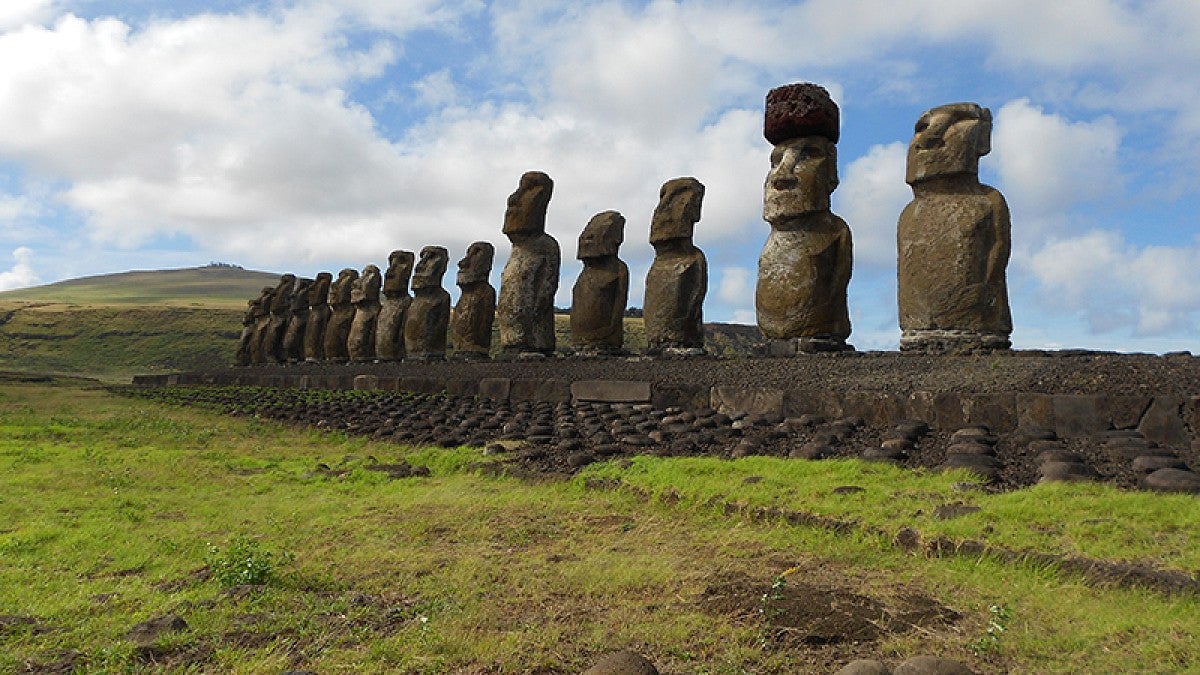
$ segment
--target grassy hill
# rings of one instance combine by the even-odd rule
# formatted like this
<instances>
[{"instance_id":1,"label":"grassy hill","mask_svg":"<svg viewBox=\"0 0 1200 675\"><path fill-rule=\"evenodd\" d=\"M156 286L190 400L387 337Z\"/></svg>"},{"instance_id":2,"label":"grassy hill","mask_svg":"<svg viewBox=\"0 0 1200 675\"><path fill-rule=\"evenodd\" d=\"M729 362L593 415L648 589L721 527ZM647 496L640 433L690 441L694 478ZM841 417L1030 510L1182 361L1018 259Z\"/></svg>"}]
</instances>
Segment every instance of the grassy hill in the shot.
<instances>
[{"instance_id":1,"label":"grassy hill","mask_svg":"<svg viewBox=\"0 0 1200 675\"><path fill-rule=\"evenodd\" d=\"M78 278L31 288L0 292L0 305L16 303L52 303L98 305L181 306L232 309L243 309L248 299L257 297L262 287L278 284L279 274L245 269L224 265L210 265L205 267L150 271L142 270Z\"/></svg>"}]
</instances>

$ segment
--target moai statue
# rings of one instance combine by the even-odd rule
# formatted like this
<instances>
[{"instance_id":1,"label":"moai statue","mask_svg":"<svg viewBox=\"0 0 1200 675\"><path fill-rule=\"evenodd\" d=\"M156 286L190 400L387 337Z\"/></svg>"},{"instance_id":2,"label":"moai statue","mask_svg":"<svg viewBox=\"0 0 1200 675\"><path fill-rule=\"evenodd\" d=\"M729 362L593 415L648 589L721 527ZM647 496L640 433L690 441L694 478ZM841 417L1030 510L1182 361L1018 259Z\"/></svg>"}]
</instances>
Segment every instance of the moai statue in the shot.
<instances>
[{"instance_id":1,"label":"moai statue","mask_svg":"<svg viewBox=\"0 0 1200 675\"><path fill-rule=\"evenodd\" d=\"M264 314L263 305L268 302L272 291L271 287L265 287L258 297L247 302L247 310L242 319L243 329L239 340L239 344L236 354L236 364L240 366L249 365L253 360L257 319Z\"/></svg>"},{"instance_id":2,"label":"moai statue","mask_svg":"<svg viewBox=\"0 0 1200 675\"><path fill-rule=\"evenodd\" d=\"M908 150L906 179L915 196L901 214L898 226L898 295L901 350L944 352L1009 349L1012 326L1005 276L1011 248L1010 214L1001 192L978 181L978 159L990 151L991 111L974 103L957 103L935 107L920 116Z\"/></svg>"},{"instance_id":3,"label":"moai statue","mask_svg":"<svg viewBox=\"0 0 1200 675\"><path fill-rule=\"evenodd\" d=\"M326 360L338 362L344 362L349 359L348 344L349 335L354 316L355 309L351 299L352 286L359 276L357 270L346 268L339 272L338 278L330 284L327 302L331 311L324 336L323 347Z\"/></svg>"},{"instance_id":4,"label":"moai statue","mask_svg":"<svg viewBox=\"0 0 1200 675\"><path fill-rule=\"evenodd\" d=\"M382 280L379 268L374 265L366 265L361 276L351 284L351 302L355 310L347 343L347 348L350 360L358 362L375 360L376 329L381 307L379 298Z\"/></svg>"},{"instance_id":5,"label":"moai statue","mask_svg":"<svg viewBox=\"0 0 1200 675\"><path fill-rule=\"evenodd\" d=\"M599 355L623 353L623 323L628 295L629 274L627 265L617 257L620 245L623 241L625 218L617 211L606 211L593 216L578 239L577 258L585 264L573 288L573 299L570 317L570 326L573 346L583 355Z\"/></svg>"},{"instance_id":6,"label":"moai statue","mask_svg":"<svg viewBox=\"0 0 1200 675\"><path fill-rule=\"evenodd\" d=\"M707 288L707 265L704 253L692 243L694 225L701 218L701 208L705 187L693 177L671 179L661 187L659 202L652 217L650 241L655 250L655 257L646 278L644 305L644 322L649 354L702 355L704 336L702 310Z\"/></svg>"},{"instance_id":7,"label":"moai statue","mask_svg":"<svg viewBox=\"0 0 1200 675\"><path fill-rule=\"evenodd\" d=\"M309 285L305 300L308 304L308 320L305 331L303 348L305 361L313 362L324 360L324 336L331 313L327 300L332 279L332 275L327 272L319 272L313 283Z\"/></svg>"},{"instance_id":8,"label":"moai statue","mask_svg":"<svg viewBox=\"0 0 1200 675\"><path fill-rule=\"evenodd\" d=\"M848 350L846 342L851 330L846 293L852 270L852 239L848 225L830 210L830 196L838 184L836 144L839 137L839 109L822 87L808 83L796 83L770 90L766 98L764 136L773 146L771 166L764 185L763 216L771 229L759 259L755 302L758 326L765 337L773 341L772 351L786 353Z\"/></svg>"},{"instance_id":9,"label":"moai statue","mask_svg":"<svg viewBox=\"0 0 1200 675\"><path fill-rule=\"evenodd\" d=\"M308 291L314 280L303 278L297 278L291 292L289 319L283 340L282 351L288 362L298 362L304 360L304 341L309 314Z\"/></svg>"},{"instance_id":10,"label":"moai statue","mask_svg":"<svg viewBox=\"0 0 1200 675\"><path fill-rule=\"evenodd\" d=\"M543 172L528 172L522 175L518 188L507 200L503 232L512 242L511 255L502 273L498 307L500 343L503 352L517 355L552 354L555 348L554 299L559 281L560 253L557 241L545 232L546 211L552 194L553 181Z\"/></svg>"},{"instance_id":11,"label":"moai statue","mask_svg":"<svg viewBox=\"0 0 1200 675\"><path fill-rule=\"evenodd\" d=\"M375 344L376 358L382 361L398 361L405 357L404 339L404 324L407 312L412 300L409 294L409 283L416 257L411 251L395 250L389 256L389 265L383 279L381 305L376 330L376 340Z\"/></svg>"},{"instance_id":12,"label":"moai statue","mask_svg":"<svg viewBox=\"0 0 1200 675\"><path fill-rule=\"evenodd\" d=\"M291 297L296 278L293 274L288 273L281 276L279 283L273 291L270 302L270 318L269 323L262 347L265 362L285 363L288 359L284 349L284 338L290 317L291 307Z\"/></svg>"},{"instance_id":13,"label":"moai statue","mask_svg":"<svg viewBox=\"0 0 1200 675\"><path fill-rule=\"evenodd\" d=\"M407 314L404 331L407 358L417 360L437 360L445 357L450 314L450 295L442 286L443 277L447 269L449 256L446 248L438 246L425 246L420 253L420 259L414 271L412 285L414 297Z\"/></svg>"},{"instance_id":14,"label":"moai statue","mask_svg":"<svg viewBox=\"0 0 1200 675\"><path fill-rule=\"evenodd\" d=\"M252 334L249 347L249 354L250 362L257 364L266 363L268 359L263 345L268 339L270 331L270 308L273 295L275 291L274 287L264 287L261 292L259 300L253 307L253 319Z\"/></svg>"},{"instance_id":15,"label":"moai statue","mask_svg":"<svg viewBox=\"0 0 1200 675\"><path fill-rule=\"evenodd\" d=\"M496 311L496 289L488 282L494 259L494 246L490 243L480 241L470 245L464 257L459 261L456 283L461 289L460 298L455 306L451 324L451 342L454 348L453 356L457 359L483 359L488 357L491 345L493 327Z\"/></svg>"}]
</instances>

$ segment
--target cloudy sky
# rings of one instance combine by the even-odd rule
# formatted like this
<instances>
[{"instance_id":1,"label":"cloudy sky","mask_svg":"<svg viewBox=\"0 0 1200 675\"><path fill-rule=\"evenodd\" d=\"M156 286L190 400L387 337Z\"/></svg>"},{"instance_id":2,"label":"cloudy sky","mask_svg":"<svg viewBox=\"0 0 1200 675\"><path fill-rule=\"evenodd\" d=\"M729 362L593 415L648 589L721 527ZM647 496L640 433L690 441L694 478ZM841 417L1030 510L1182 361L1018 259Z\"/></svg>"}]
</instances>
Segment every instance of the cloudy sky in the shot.
<instances>
[{"instance_id":1,"label":"cloudy sky","mask_svg":"<svg viewBox=\"0 0 1200 675\"><path fill-rule=\"evenodd\" d=\"M911 193L904 181L904 153L919 113L942 103L975 100L994 114L993 152L982 161L982 179L1005 193L1013 214L1013 254L1008 273L1017 347L1084 347L1133 351L1200 350L1200 2L1193 0L887 0L574 2L449 0L4 0L0 5L0 290L91 274L227 262L254 269L304 274L384 262L390 249L444 245L456 261L475 239L497 244L496 285L509 245L500 232L505 200L524 170L546 170L556 181L547 223L565 254L558 304L569 305L577 234L595 212L615 208L628 218L623 256L632 273L630 305L639 306L649 261L648 224L661 182L693 175L708 187L696 240L710 260L707 320L752 322L756 259L767 234L760 201L771 148L762 137L762 105L768 88L798 80L822 83L841 105L840 184L833 209L849 223L855 240L851 341L861 349L892 349L897 341L894 226Z\"/></svg>"}]
</instances>

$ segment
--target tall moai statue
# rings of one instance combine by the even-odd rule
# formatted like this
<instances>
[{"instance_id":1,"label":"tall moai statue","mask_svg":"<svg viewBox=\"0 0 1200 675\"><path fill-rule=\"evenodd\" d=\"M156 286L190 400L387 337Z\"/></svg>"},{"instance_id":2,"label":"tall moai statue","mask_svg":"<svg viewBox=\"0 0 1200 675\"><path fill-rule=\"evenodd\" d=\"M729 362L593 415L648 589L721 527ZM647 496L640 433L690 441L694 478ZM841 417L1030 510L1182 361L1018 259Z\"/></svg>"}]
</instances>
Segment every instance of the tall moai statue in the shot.
<instances>
[{"instance_id":1,"label":"tall moai statue","mask_svg":"<svg viewBox=\"0 0 1200 675\"><path fill-rule=\"evenodd\" d=\"M644 305L644 320L648 354L703 355L704 332L702 310L707 288L707 263L703 253L692 242L694 226L701 216L701 207L705 188L696 178L685 177L669 180L660 188L660 199L651 221L650 242L655 250L655 257L646 278Z\"/></svg>"},{"instance_id":2,"label":"tall moai statue","mask_svg":"<svg viewBox=\"0 0 1200 675\"><path fill-rule=\"evenodd\" d=\"M308 306L308 320L305 330L303 351L305 361L313 362L324 360L324 336L331 313L327 300L332 279L332 275L328 272L319 272L305 295Z\"/></svg>"},{"instance_id":3,"label":"tall moai statue","mask_svg":"<svg viewBox=\"0 0 1200 675\"><path fill-rule=\"evenodd\" d=\"M263 315L263 309L264 303L268 302L272 291L270 286L262 289L259 296L248 301L247 308L242 320L243 328L236 354L236 364L240 366L248 365L254 360L253 356L256 333L256 323L258 318Z\"/></svg>"},{"instance_id":4,"label":"tall moai statue","mask_svg":"<svg viewBox=\"0 0 1200 675\"><path fill-rule=\"evenodd\" d=\"M1009 348L1012 326L1005 275L1011 248L1011 226L1008 205L999 191L978 181L978 159L990 151L991 111L974 103L957 103L936 107L920 115L907 155L906 181L912 188L914 197L901 214L898 226L898 295L901 351L956 352Z\"/></svg>"},{"instance_id":5,"label":"tall moai statue","mask_svg":"<svg viewBox=\"0 0 1200 675\"><path fill-rule=\"evenodd\" d=\"M585 265L573 288L570 326L573 347L582 355L601 355L622 353L624 337L623 324L628 295L629 274L627 265L618 258L618 250L623 241L625 218L617 211L606 211L595 215L585 227L578 240L577 257Z\"/></svg>"},{"instance_id":6,"label":"tall moai statue","mask_svg":"<svg viewBox=\"0 0 1200 675\"><path fill-rule=\"evenodd\" d=\"M359 272L351 268L345 268L339 272L338 278L330 284L327 302L331 311L324 337L323 345L326 360L345 363L349 358L348 341L355 310L351 297L353 282L359 278Z\"/></svg>"},{"instance_id":7,"label":"tall moai statue","mask_svg":"<svg viewBox=\"0 0 1200 675\"><path fill-rule=\"evenodd\" d=\"M351 302L354 307L354 314L347 343L347 348L350 360L357 362L371 361L375 359L376 329L381 307L379 296L382 282L382 278L379 268L372 264L365 267L360 278L351 283Z\"/></svg>"},{"instance_id":8,"label":"tall moai statue","mask_svg":"<svg viewBox=\"0 0 1200 675\"><path fill-rule=\"evenodd\" d=\"M308 291L314 280L305 278L296 278L291 293L290 309L287 327L283 339L282 351L288 362L296 362L304 360L304 341L309 314Z\"/></svg>"},{"instance_id":9,"label":"tall moai statue","mask_svg":"<svg viewBox=\"0 0 1200 675\"><path fill-rule=\"evenodd\" d=\"M376 358L382 361L398 361L405 357L404 339L404 322L412 299L409 293L409 283L416 257L411 251L396 250L390 253L388 267L383 279L381 305L377 323L375 344Z\"/></svg>"},{"instance_id":10,"label":"tall moai statue","mask_svg":"<svg viewBox=\"0 0 1200 675\"><path fill-rule=\"evenodd\" d=\"M552 354L555 348L554 298L558 287L560 264L560 251L557 241L545 232L546 211L552 194L553 182L546 173L531 171L522 175L518 188L507 200L503 232L512 242L511 255L502 273L498 307L499 334L502 351L509 354Z\"/></svg>"},{"instance_id":11,"label":"tall moai statue","mask_svg":"<svg viewBox=\"0 0 1200 675\"><path fill-rule=\"evenodd\" d=\"M852 350L846 343L851 331L846 293L852 270L852 235L845 221L831 211L830 196L838 184L836 143L839 137L839 108L823 87L808 83L796 83L772 89L766 96L764 135L773 146L770 169L764 184L763 217L771 228L759 259L755 302L758 326L765 337L774 342L772 352L781 347L782 353Z\"/></svg>"},{"instance_id":12,"label":"tall moai statue","mask_svg":"<svg viewBox=\"0 0 1200 675\"><path fill-rule=\"evenodd\" d=\"M263 345L268 339L270 331L270 308L273 295L275 291L274 287L264 287L261 292L259 300L253 307L253 319L252 334L249 347L249 354L250 362L257 364L266 363L268 359Z\"/></svg>"},{"instance_id":13,"label":"tall moai statue","mask_svg":"<svg viewBox=\"0 0 1200 675\"><path fill-rule=\"evenodd\" d=\"M285 363L288 359L284 349L284 339L291 312L291 297L296 278L293 274L288 273L281 276L279 284L275 288L270 299L270 316L269 323L262 347L265 362Z\"/></svg>"},{"instance_id":14,"label":"tall moai statue","mask_svg":"<svg viewBox=\"0 0 1200 675\"><path fill-rule=\"evenodd\" d=\"M443 278L447 268L449 258L447 249L439 246L425 246L420 253L420 259L415 268L412 285L414 297L407 314L404 331L407 358L418 360L435 360L445 358L450 314L450 295L442 286Z\"/></svg>"},{"instance_id":15,"label":"tall moai statue","mask_svg":"<svg viewBox=\"0 0 1200 675\"><path fill-rule=\"evenodd\" d=\"M492 338L492 331L496 313L496 289L488 282L494 259L494 248L491 243L480 241L471 244L463 258L459 261L456 283L461 289L460 298L455 306L451 323L451 343L454 349L453 357L459 359L483 359L489 356Z\"/></svg>"}]
</instances>

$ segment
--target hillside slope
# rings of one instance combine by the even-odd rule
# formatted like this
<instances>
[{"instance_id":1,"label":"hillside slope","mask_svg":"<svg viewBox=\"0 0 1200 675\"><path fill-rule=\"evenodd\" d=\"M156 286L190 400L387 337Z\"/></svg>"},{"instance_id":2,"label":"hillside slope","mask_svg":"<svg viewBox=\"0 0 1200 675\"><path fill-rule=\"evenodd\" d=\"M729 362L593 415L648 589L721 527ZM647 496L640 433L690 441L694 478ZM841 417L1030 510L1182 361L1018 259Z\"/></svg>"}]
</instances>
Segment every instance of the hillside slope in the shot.
<instances>
[{"instance_id":1,"label":"hillside slope","mask_svg":"<svg viewBox=\"0 0 1200 675\"><path fill-rule=\"evenodd\" d=\"M101 305L140 305L195 306L245 309L246 301L257 296L263 287L277 285L280 274L245 269L226 265L210 265L204 267L162 270L141 270L78 278L30 288L0 292L0 305L29 302Z\"/></svg>"}]
</instances>

